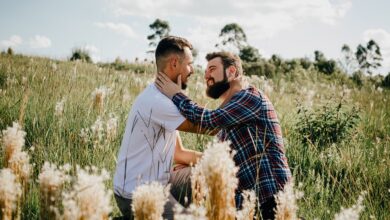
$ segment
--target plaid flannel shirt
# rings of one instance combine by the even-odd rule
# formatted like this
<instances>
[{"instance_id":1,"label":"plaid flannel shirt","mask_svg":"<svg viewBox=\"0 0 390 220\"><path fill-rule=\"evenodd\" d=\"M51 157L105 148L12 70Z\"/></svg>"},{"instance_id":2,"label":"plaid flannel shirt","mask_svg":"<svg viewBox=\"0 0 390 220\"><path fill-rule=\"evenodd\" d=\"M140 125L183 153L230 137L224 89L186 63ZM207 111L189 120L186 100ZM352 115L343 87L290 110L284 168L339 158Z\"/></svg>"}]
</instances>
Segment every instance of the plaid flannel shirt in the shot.
<instances>
[{"instance_id":1,"label":"plaid flannel shirt","mask_svg":"<svg viewBox=\"0 0 390 220\"><path fill-rule=\"evenodd\" d=\"M172 99L174 103L185 117L191 122L200 124L201 127L209 129L219 128L218 137L220 141L230 141L232 149L236 152L233 158L235 163L239 168L237 175L239 182L235 199L237 208L241 207L243 199L241 194L243 190L254 190L261 205L268 199L273 197L279 190L283 190L284 185L291 179L291 173L286 159L281 129L276 113L272 104L266 96L253 87L249 87L240 91L234 95L228 103L222 107L215 110L206 109L199 106L193 102L182 93L177 93Z\"/></svg>"}]
</instances>

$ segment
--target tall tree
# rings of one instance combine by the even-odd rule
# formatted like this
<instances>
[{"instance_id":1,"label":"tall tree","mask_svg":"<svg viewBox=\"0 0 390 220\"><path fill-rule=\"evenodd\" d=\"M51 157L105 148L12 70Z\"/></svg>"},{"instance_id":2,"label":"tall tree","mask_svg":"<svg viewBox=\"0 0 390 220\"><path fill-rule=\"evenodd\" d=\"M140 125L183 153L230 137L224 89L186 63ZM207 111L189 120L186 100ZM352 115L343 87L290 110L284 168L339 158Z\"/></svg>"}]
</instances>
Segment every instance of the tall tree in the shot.
<instances>
[{"instance_id":1,"label":"tall tree","mask_svg":"<svg viewBox=\"0 0 390 220\"><path fill-rule=\"evenodd\" d=\"M226 25L221 29L221 31L218 37L222 38L222 42L221 42L223 46L230 46L234 49L238 51L240 51L243 47L247 45L247 39L243 29L236 23L231 23ZM218 44L215 46L220 47Z\"/></svg>"},{"instance_id":2,"label":"tall tree","mask_svg":"<svg viewBox=\"0 0 390 220\"><path fill-rule=\"evenodd\" d=\"M355 53L356 58L358 62L360 69L366 72L371 75L372 75L374 69L376 69L381 66L382 57L379 46L374 40L370 40L365 47L360 44L359 44Z\"/></svg>"},{"instance_id":3,"label":"tall tree","mask_svg":"<svg viewBox=\"0 0 390 220\"><path fill-rule=\"evenodd\" d=\"M151 53L154 53L154 48L156 47L158 42L163 38L169 35L170 31L170 27L168 21L165 21L160 19L156 19L153 23L149 25L149 27L153 32L153 34L147 36L147 38L150 42L149 41L149 45L152 49L147 52Z\"/></svg>"},{"instance_id":4,"label":"tall tree","mask_svg":"<svg viewBox=\"0 0 390 220\"><path fill-rule=\"evenodd\" d=\"M376 69L381 66L381 62L383 59L381 54L379 45L373 40L370 40L367 44L367 50L368 54L367 55L367 61L369 64L368 73L372 74L371 69Z\"/></svg>"},{"instance_id":5,"label":"tall tree","mask_svg":"<svg viewBox=\"0 0 390 220\"><path fill-rule=\"evenodd\" d=\"M356 71L357 67L357 62L355 58L354 53L347 44L344 44L341 49L341 51L343 55L343 60L339 63L342 65L340 65L344 70L347 73L352 73Z\"/></svg>"},{"instance_id":6,"label":"tall tree","mask_svg":"<svg viewBox=\"0 0 390 220\"><path fill-rule=\"evenodd\" d=\"M244 47L239 51L239 56L242 61L247 62L258 62L260 59L260 55L258 49L255 48L249 45L248 45Z\"/></svg>"}]
</instances>

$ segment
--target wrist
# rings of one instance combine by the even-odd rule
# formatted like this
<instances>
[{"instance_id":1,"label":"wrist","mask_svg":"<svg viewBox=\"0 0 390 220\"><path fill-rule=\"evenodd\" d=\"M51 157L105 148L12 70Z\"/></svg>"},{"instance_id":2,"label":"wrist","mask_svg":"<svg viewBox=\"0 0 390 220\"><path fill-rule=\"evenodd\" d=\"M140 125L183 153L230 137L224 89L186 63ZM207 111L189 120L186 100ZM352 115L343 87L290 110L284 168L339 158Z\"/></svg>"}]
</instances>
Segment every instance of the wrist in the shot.
<instances>
[{"instance_id":1,"label":"wrist","mask_svg":"<svg viewBox=\"0 0 390 220\"><path fill-rule=\"evenodd\" d=\"M179 91L175 93L173 93L170 97L170 99L172 100L176 97L181 95L179 94L184 94L180 91Z\"/></svg>"}]
</instances>

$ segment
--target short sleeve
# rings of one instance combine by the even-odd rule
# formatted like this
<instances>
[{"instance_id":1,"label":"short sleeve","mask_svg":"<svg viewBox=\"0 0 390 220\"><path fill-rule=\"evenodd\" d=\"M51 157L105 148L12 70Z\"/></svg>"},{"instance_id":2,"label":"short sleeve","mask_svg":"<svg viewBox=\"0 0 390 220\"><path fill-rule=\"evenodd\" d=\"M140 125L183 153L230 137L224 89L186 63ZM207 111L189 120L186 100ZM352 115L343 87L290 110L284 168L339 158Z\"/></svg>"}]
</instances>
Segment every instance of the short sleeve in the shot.
<instances>
[{"instance_id":1,"label":"short sleeve","mask_svg":"<svg viewBox=\"0 0 390 220\"><path fill-rule=\"evenodd\" d=\"M161 125L166 129L171 132L177 129L185 120L185 119L172 101L163 95L158 99L155 101L157 102L153 104L152 112L151 113L151 117L155 123Z\"/></svg>"}]
</instances>

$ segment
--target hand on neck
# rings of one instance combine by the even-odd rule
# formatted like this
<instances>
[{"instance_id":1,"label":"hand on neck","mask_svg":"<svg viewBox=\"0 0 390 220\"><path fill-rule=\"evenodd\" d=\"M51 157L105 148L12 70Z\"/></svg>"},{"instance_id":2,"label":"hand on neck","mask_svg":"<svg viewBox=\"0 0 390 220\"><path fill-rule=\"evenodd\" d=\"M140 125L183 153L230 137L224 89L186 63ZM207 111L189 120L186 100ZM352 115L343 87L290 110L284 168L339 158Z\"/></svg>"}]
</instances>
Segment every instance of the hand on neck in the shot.
<instances>
[{"instance_id":1,"label":"hand on neck","mask_svg":"<svg viewBox=\"0 0 390 220\"><path fill-rule=\"evenodd\" d=\"M165 68L162 70L158 69L157 73L158 72L162 72L170 79L175 82L177 78L177 77L174 73L170 68Z\"/></svg>"}]
</instances>

